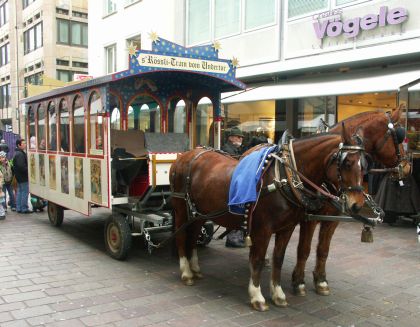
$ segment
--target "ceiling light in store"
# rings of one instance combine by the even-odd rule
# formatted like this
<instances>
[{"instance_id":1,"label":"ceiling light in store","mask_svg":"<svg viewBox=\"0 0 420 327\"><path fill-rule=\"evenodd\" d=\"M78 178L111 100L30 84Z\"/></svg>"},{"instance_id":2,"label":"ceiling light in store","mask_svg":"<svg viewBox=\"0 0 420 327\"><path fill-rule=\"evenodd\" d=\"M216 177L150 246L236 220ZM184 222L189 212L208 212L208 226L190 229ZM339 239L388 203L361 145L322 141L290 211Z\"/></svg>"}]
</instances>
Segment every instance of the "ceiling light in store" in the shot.
<instances>
[{"instance_id":1,"label":"ceiling light in store","mask_svg":"<svg viewBox=\"0 0 420 327\"><path fill-rule=\"evenodd\" d=\"M362 104L362 101L358 101L359 104Z\"/></svg>"}]
</instances>

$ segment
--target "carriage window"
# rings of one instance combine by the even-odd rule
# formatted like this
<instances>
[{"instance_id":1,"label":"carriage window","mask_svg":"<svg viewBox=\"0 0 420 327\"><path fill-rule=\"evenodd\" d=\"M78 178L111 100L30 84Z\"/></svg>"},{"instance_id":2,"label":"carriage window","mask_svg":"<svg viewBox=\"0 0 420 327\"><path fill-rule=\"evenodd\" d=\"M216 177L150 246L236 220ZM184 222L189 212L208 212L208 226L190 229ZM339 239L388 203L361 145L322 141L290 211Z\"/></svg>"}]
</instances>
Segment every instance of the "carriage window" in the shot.
<instances>
[{"instance_id":1,"label":"carriage window","mask_svg":"<svg viewBox=\"0 0 420 327\"><path fill-rule=\"evenodd\" d=\"M45 108L41 105L39 105L38 108L38 126L37 130L38 140L38 149L44 150L46 149L45 126Z\"/></svg>"},{"instance_id":2,"label":"carriage window","mask_svg":"<svg viewBox=\"0 0 420 327\"><path fill-rule=\"evenodd\" d=\"M68 152L69 152L70 139L69 118L69 112L66 100L62 99L59 106L60 134L60 147L61 151Z\"/></svg>"},{"instance_id":3,"label":"carriage window","mask_svg":"<svg viewBox=\"0 0 420 327\"><path fill-rule=\"evenodd\" d=\"M30 140L29 144L29 148L32 149L36 149L36 145L35 126L35 113L32 107L29 107L28 112L29 131L29 140Z\"/></svg>"},{"instance_id":4,"label":"carriage window","mask_svg":"<svg viewBox=\"0 0 420 327\"><path fill-rule=\"evenodd\" d=\"M84 107L82 97L77 95L73 103L73 131L74 129L73 136L74 136L73 143L73 152L80 153L85 153L85 132L84 127L85 123L84 118Z\"/></svg>"},{"instance_id":5,"label":"carriage window","mask_svg":"<svg viewBox=\"0 0 420 327\"><path fill-rule=\"evenodd\" d=\"M89 105L89 145L90 153L95 154L103 154L103 118L102 113L103 111L101 97L97 92L93 92L90 98Z\"/></svg>"},{"instance_id":6,"label":"carriage window","mask_svg":"<svg viewBox=\"0 0 420 327\"><path fill-rule=\"evenodd\" d=\"M122 107L121 102L118 98L118 97L111 94L110 96L110 100L111 120L111 129L118 130L122 129L121 128L121 112L120 108Z\"/></svg>"},{"instance_id":7,"label":"carriage window","mask_svg":"<svg viewBox=\"0 0 420 327\"><path fill-rule=\"evenodd\" d=\"M186 110L186 106L184 101L182 100L176 101L178 100L173 100L175 101L171 101L169 110L168 111L168 132L179 133L186 133L187 131Z\"/></svg>"},{"instance_id":8,"label":"carriage window","mask_svg":"<svg viewBox=\"0 0 420 327\"><path fill-rule=\"evenodd\" d=\"M58 150L57 149L57 129L56 131L57 122L56 117L55 106L54 102L50 102L48 106L48 149L54 151Z\"/></svg>"},{"instance_id":9,"label":"carriage window","mask_svg":"<svg viewBox=\"0 0 420 327\"><path fill-rule=\"evenodd\" d=\"M149 96L139 95L131 102L128 108L127 117L128 129L141 130L146 132L160 133L160 107L154 99Z\"/></svg>"},{"instance_id":10,"label":"carriage window","mask_svg":"<svg viewBox=\"0 0 420 327\"><path fill-rule=\"evenodd\" d=\"M213 106L209 98L202 98L198 103L196 110L196 130L195 145L207 146L213 143L210 139L214 137L213 133L210 133L210 128L212 124L213 120Z\"/></svg>"}]
</instances>

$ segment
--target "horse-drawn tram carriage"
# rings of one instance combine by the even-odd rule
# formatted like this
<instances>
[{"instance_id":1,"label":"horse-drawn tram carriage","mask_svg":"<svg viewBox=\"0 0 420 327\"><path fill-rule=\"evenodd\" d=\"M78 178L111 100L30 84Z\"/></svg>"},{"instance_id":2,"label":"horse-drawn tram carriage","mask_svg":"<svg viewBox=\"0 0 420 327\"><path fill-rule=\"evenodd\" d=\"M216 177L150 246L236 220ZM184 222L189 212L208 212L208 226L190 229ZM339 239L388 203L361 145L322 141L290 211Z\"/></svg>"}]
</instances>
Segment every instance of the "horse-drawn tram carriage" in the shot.
<instances>
[{"instance_id":1,"label":"horse-drawn tram carriage","mask_svg":"<svg viewBox=\"0 0 420 327\"><path fill-rule=\"evenodd\" d=\"M218 59L218 49L212 45L186 48L157 37L153 42L151 51L141 51L130 49L128 70L57 89L23 100L27 117L28 161L31 193L48 200L48 214L51 224L58 226L62 225L64 209L71 209L89 216L93 207L104 207L112 209L113 215L106 221L105 232L106 248L111 256L123 260L129 250L132 236L141 235L150 241L151 233L171 230L172 218L168 203L170 195L169 182L169 167L178 154L198 145L220 144L220 92L244 89L244 84L235 79L235 61ZM208 236L203 242L210 241Z\"/></svg>"},{"instance_id":2,"label":"horse-drawn tram carriage","mask_svg":"<svg viewBox=\"0 0 420 327\"><path fill-rule=\"evenodd\" d=\"M128 70L48 92L21 101L26 104L30 186L30 192L48 200L48 215L52 225L61 226L65 209L71 209L89 216L93 207L105 207L113 210L104 227L106 248L112 258L121 259L126 257L133 235L144 236L150 249L161 246L175 237L182 279L188 286L202 276L197 255L197 240L207 233L204 227L207 220L231 229L245 229L250 250L251 276L248 289L251 304L256 310L265 311L267 307L260 286L260 278L269 241L275 233L270 289L272 301L279 306L288 305L279 281L286 247L296 225L301 224L297 264L293 273L293 286L297 295L305 295L304 270L317 220L322 220L320 230L314 281L317 294L329 295L325 266L331 239L343 211L365 224L365 236L369 234L368 226L380 221L380 211L363 191L361 172L367 170L366 159L367 153L387 167L397 167L400 176L407 168L404 159L404 152L396 136L397 125L401 112L399 108L388 114L381 112L359 114L334 127L333 131L297 140L292 139L279 145L263 144L250 149L238 160L223 152L205 146L212 145L219 150L221 141L221 92L244 89L244 84L235 79L235 61L218 59L217 46L184 47L155 37L151 51L130 50L130 62ZM375 210L379 217L365 218L357 213L367 201ZM174 230L163 242L156 244L150 239L153 232ZM212 105L199 106L203 98Z\"/></svg>"}]
</instances>

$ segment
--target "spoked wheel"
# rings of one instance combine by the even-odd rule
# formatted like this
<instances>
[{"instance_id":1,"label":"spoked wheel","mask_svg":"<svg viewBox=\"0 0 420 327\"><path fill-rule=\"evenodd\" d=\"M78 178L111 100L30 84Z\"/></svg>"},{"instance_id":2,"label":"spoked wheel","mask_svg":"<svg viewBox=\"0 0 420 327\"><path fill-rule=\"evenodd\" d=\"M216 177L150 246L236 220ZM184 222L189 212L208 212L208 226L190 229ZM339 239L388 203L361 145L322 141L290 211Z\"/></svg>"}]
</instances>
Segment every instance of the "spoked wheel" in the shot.
<instances>
[{"instance_id":1,"label":"spoked wheel","mask_svg":"<svg viewBox=\"0 0 420 327\"><path fill-rule=\"evenodd\" d=\"M50 223L54 226L57 227L61 226L63 222L64 212L64 211L63 207L49 201L48 202L48 215Z\"/></svg>"},{"instance_id":2,"label":"spoked wheel","mask_svg":"<svg viewBox=\"0 0 420 327\"><path fill-rule=\"evenodd\" d=\"M107 251L112 258L119 260L123 260L127 257L129 249L130 249L132 240L131 230L127 218L121 214L117 213L113 213L107 220L105 226L104 234L105 238L105 243Z\"/></svg>"}]
</instances>

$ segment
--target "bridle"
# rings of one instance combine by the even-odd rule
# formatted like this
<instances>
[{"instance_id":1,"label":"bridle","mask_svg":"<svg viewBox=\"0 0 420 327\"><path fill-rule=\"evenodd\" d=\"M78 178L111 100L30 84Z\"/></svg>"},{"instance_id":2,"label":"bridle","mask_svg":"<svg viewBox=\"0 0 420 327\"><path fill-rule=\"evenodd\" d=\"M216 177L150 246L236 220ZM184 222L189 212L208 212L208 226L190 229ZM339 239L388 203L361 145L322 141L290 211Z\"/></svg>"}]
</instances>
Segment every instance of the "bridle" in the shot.
<instances>
[{"instance_id":1,"label":"bridle","mask_svg":"<svg viewBox=\"0 0 420 327\"><path fill-rule=\"evenodd\" d=\"M389 112L385 112L388 119L388 126L387 124L388 129L382 141L376 146L372 152L373 155L377 154L383 147L391 135L393 142L397 158L397 162L395 167L398 172L399 179L402 179L403 175L403 166L402 161L407 160L407 158L401 154L399 146L403 141L405 136L405 129L400 126L398 122L392 122L391 116Z\"/></svg>"},{"instance_id":2,"label":"bridle","mask_svg":"<svg viewBox=\"0 0 420 327\"><path fill-rule=\"evenodd\" d=\"M361 158L364 154L365 149L361 140L361 144L357 145L346 145L341 142L339 145L338 151L331 156L327 165L327 171L334 161L336 161L337 167L337 171L338 189L333 185L335 184L330 183L337 195L345 200L345 193L350 191L361 192L364 190L362 185L358 185L345 187L343 183L342 172L342 167L348 154L360 153Z\"/></svg>"}]
</instances>

